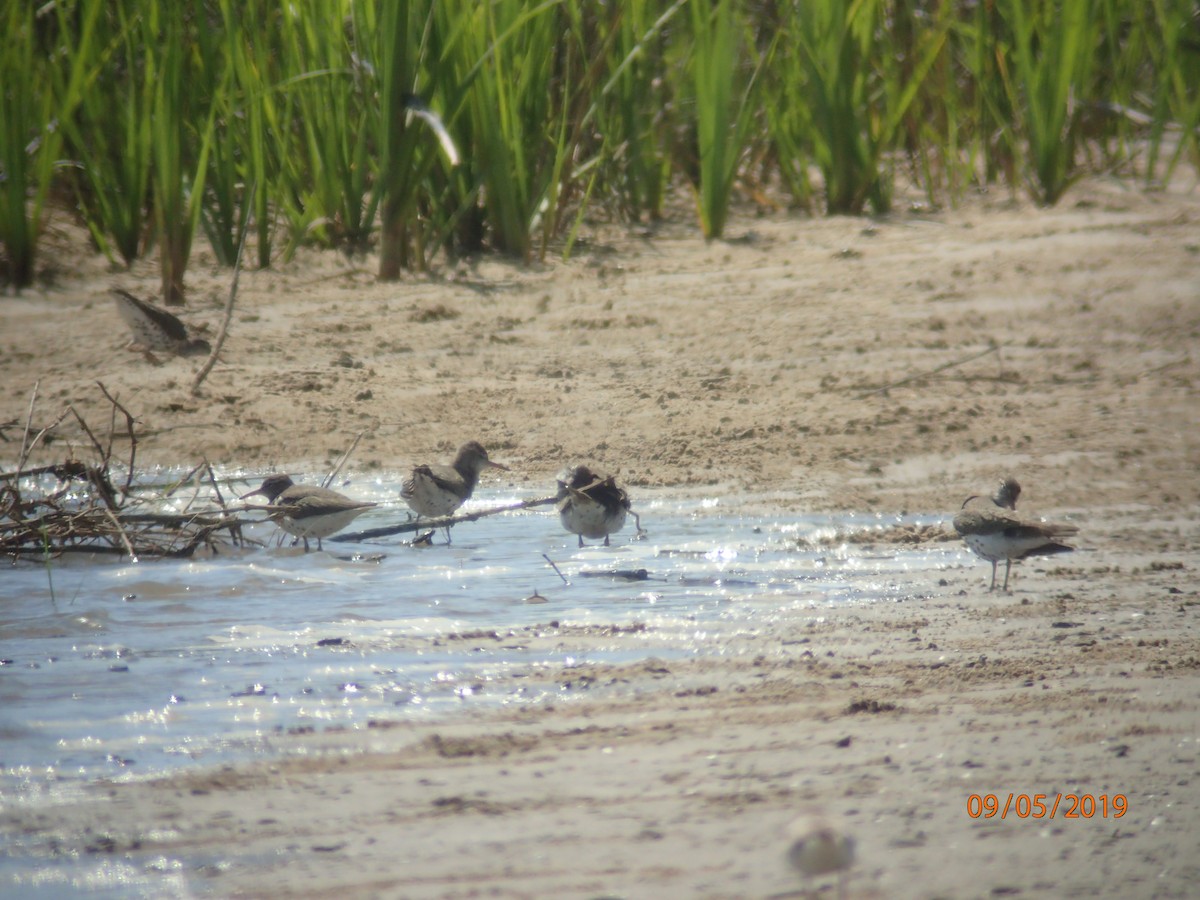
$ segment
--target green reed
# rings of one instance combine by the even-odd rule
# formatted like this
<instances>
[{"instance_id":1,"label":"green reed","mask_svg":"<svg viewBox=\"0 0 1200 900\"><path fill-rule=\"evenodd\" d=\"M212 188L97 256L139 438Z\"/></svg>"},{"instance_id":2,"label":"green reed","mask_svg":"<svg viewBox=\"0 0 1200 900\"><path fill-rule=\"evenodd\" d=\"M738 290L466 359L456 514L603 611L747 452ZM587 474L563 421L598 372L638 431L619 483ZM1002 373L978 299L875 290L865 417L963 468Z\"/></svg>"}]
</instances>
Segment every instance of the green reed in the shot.
<instances>
[{"instance_id":1,"label":"green reed","mask_svg":"<svg viewBox=\"0 0 1200 900\"><path fill-rule=\"evenodd\" d=\"M692 0L689 6L693 43L691 65L694 105L695 161L697 208L702 233L709 239L722 236L727 219L734 186L754 119L761 72L759 67L748 73L743 72L742 61L747 58L740 45L741 24L730 0Z\"/></svg>"},{"instance_id":2,"label":"green reed","mask_svg":"<svg viewBox=\"0 0 1200 900\"><path fill-rule=\"evenodd\" d=\"M47 64L47 46L53 47L64 14L56 8L38 10L34 4L7 2L0 11L5 47L0 56L0 249L0 277L18 289L33 283L38 242L43 227L47 202L54 184L62 175L60 150L63 144L61 118L71 116L86 94L88 65L94 44L98 7L85 10L74 20L73 47L55 53L54 66Z\"/></svg>"},{"instance_id":3,"label":"green reed","mask_svg":"<svg viewBox=\"0 0 1200 900\"><path fill-rule=\"evenodd\" d=\"M226 265L246 229L253 229L260 267L286 235L285 254L304 244L380 252L380 278L424 267L438 254L493 249L531 260L565 235L567 252L589 204L631 221L661 216L671 183L692 183L700 233L718 238L741 195L785 194L806 208L819 197L829 214L888 210L899 170L932 199L955 201L972 182L1028 190L1040 203L1054 203L1086 172L1119 168L1159 185L1183 161L1200 162L1200 29L1188 0L997 0L962 5L936 0L630 0L610 4L453 0L298 0L282 5L262 0L57 0L49 5L0 0L6 43L0 62L0 275L16 287L30 282L47 214L73 216L89 229L98 248L124 265L157 246L167 301L179 302L197 224ZM439 116L462 161L454 165L437 130L414 112L413 94Z\"/></svg>"},{"instance_id":4,"label":"green reed","mask_svg":"<svg viewBox=\"0 0 1200 900\"><path fill-rule=\"evenodd\" d=\"M1035 198L1048 205L1057 202L1076 174L1075 161L1082 109L1092 99L1088 90L1090 68L1098 49L1098 26L1093 14L1094 0L1000 0L997 5L1012 36L1012 67L1002 79L1029 157L1026 179Z\"/></svg>"},{"instance_id":5,"label":"green reed","mask_svg":"<svg viewBox=\"0 0 1200 900\"><path fill-rule=\"evenodd\" d=\"M595 17L591 41L583 34L579 45L596 47L604 67L602 85L593 95L584 119L593 120L598 138L597 159L603 186L624 216L636 222L644 216L653 219L661 218L672 172L671 123L677 112L671 80L663 76L670 64L667 31L688 0L676 0L664 9L645 2L614 4Z\"/></svg>"},{"instance_id":6,"label":"green reed","mask_svg":"<svg viewBox=\"0 0 1200 900\"><path fill-rule=\"evenodd\" d=\"M69 155L75 164L70 179L79 209L97 245L114 264L118 258L127 266L143 253L152 231L149 215L151 163L152 81L127 77L136 67L141 39L126 4L116 4L107 16L99 16L91 29L76 31L63 19L59 20L62 48L86 73L86 85L74 116L60 117ZM114 74L110 91L97 89L96 81ZM61 16L67 14L64 6L57 7ZM84 40L90 30L92 40Z\"/></svg>"},{"instance_id":7,"label":"green reed","mask_svg":"<svg viewBox=\"0 0 1200 900\"><path fill-rule=\"evenodd\" d=\"M1200 167L1200 13L1194 5L1177 0L1153 0L1145 5L1152 10L1144 46L1151 61L1151 67L1158 75L1153 84L1152 104L1149 113L1149 156L1146 166L1146 179L1154 183L1158 178L1158 160L1164 149L1171 155L1161 179L1167 180L1182 158L1189 153L1194 164ZM1178 136L1173 150L1163 146L1170 125L1177 127ZM1125 80L1135 86L1141 81L1132 75Z\"/></svg>"},{"instance_id":8,"label":"green reed","mask_svg":"<svg viewBox=\"0 0 1200 900\"><path fill-rule=\"evenodd\" d=\"M582 56L574 51L571 34L555 0L531 6L518 0L498 0L483 4L468 1L438 5L446 32L451 30L451 20L458 21L458 39L452 47L452 80L464 86L461 118L454 119L464 144L464 165L472 195L480 197L492 243L498 249L527 260L533 255L535 235L545 222L555 223L559 214L556 176L570 150L567 118Z\"/></svg>"}]
</instances>

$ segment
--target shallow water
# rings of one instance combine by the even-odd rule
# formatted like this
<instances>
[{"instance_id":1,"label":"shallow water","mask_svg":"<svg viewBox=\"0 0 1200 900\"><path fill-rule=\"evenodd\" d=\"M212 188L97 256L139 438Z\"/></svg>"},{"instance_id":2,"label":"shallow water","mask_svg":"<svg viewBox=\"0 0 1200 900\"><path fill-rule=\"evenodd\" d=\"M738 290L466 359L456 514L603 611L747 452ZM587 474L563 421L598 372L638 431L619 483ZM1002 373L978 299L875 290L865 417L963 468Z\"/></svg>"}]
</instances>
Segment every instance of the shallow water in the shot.
<instances>
[{"instance_id":1,"label":"shallow water","mask_svg":"<svg viewBox=\"0 0 1200 900\"><path fill-rule=\"evenodd\" d=\"M10 567L0 578L0 796L4 804L55 801L93 779L148 777L191 765L243 760L277 752L272 738L290 729L422 717L478 708L561 700L567 690L556 677L565 666L722 653L721 635L790 617L826 614L829 608L905 596L910 574L968 562L959 544L917 551L889 546L883 552L846 544L811 549L798 538L905 522L924 525L938 517L783 517L766 521L724 513L719 499L680 500L641 490L633 496L646 536L635 540L633 518L608 546L577 547L550 507L492 516L454 527L452 544L417 549L401 543L408 535L361 542L325 542L323 553L278 545L281 532L267 522L248 531L267 548L227 548L217 557L135 563L92 557ZM395 482L359 480L339 489L383 505L357 519L351 531L395 524L408 516ZM529 498L482 488L468 508L489 508ZM541 631L557 633L555 641L532 650L521 637Z\"/></svg>"}]
</instances>

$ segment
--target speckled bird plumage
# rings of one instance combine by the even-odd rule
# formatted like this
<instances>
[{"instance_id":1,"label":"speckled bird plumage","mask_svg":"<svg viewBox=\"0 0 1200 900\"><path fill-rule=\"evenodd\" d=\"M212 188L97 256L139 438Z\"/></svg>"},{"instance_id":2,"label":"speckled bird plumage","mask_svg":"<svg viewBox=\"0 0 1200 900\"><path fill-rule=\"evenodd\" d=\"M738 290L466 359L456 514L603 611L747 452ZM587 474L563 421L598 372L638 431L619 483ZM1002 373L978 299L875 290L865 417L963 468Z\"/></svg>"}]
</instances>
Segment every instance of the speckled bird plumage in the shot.
<instances>
[{"instance_id":1,"label":"speckled bird plumage","mask_svg":"<svg viewBox=\"0 0 1200 900\"><path fill-rule=\"evenodd\" d=\"M623 528L631 505L626 491L617 484L614 476L598 474L585 465L577 465L563 470L557 477L558 488L556 505L563 527L569 532L577 535L579 548L584 546L583 539L603 539L604 545L609 546L609 536Z\"/></svg>"},{"instance_id":2,"label":"speckled bird plumage","mask_svg":"<svg viewBox=\"0 0 1200 900\"><path fill-rule=\"evenodd\" d=\"M131 332L133 343L149 354L155 351L186 356L211 353L211 347L207 340L192 337L184 323L174 315L137 297L121 288L113 290L119 313Z\"/></svg>"},{"instance_id":3,"label":"speckled bird plumage","mask_svg":"<svg viewBox=\"0 0 1200 900\"><path fill-rule=\"evenodd\" d=\"M508 469L504 465L491 461L485 448L478 441L470 441L460 446L453 461L448 465L417 465L403 482L400 496L417 515L418 521L422 518L437 518L449 516L471 497L482 471L487 468ZM446 530L448 544L450 540L449 526Z\"/></svg>"}]
</instances>

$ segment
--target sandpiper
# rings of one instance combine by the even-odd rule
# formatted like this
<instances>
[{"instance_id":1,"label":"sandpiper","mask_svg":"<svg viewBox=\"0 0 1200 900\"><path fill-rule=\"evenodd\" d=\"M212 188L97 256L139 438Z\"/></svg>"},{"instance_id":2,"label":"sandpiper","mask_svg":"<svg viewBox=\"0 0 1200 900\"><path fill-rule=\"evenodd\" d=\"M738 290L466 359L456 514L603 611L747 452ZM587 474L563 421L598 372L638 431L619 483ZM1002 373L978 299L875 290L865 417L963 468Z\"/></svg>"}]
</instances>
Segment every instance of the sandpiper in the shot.
<instances>
[{"instance_id":1,"label":"sandpiper","mask_svg":"<svg viewBox=\"0 0 1200 900\"><path fill-rule=\"evenodd\" d=\"M1078 527L1067 523L1057 523L1024 519L1015 512L1017 499L1021 490L1019 483L1012 477L1003 480L997 490L990 499L975 495L968 497L953 521L954 528L976 555L992 563L992 577L989 589L994 591L998 561L1006 562L1006 572L1002 590L1007 590L1012 561L1032 557L1073 551L1074 547L1063 543L1058 539L1077 533Z\"/></svg>"},{"instance_id":2,"label":"sandpiper","mask_svg":"<svg viewBox=\"0 0 1200 900\"><path fill-rule=\"evenodd\" d=\"M209 354L212 350L208 341L201 338L193 338L182 321L172 314L139 298L121 288L114 288L114 293L119 313L131 331L133 338L130 346L140 348L149 359L157 365L158 361L153 355L153 350L185 356Z\"/></svg>"},{"instance_id":3,"label":"sandpiper","mask_svg":"<svg viewBox=\"0 0 1200 900\"><path fill-rule=\"evenodd\" d=\"M373 502L357 501L329 489L295 484L286 473L267 476L260 487L243 495L241 500L257 495L265 496L270 504L271 518L285 531L303 540L305 552L309 550L308 538L317 538L318 550L322 550L321 539L345 528L358 516L367 510L377 505Z\"/></svg>"},{"instance_id":4,"label":"sandpiper","mask_svg":"<svg viewBox=\"0 0 1200 900\"><path fill-rule=\"evenodd\" d=\"M402 484L401 497L417 515L418 523L421 517L436 518L452 515L472 494L480 474L485 468L508 469L504 465L491 461L485 448L478 441L470 441L459 448L451 465L417 465ZM450 527L446 526L447 543L451 542Z\"/></svg>"},{"instance_id":5,"label":"sandpiper","mask_svg":"<svg viewBox=\"0 0 1200 900\"><path fill-rule=\"evenodd\" d=\"M584 537L595 539L603 538L604 546L610 546L609 535L623 528L631 504L625 491L616 482L614 476L597 474L585 465L577 465L563 470L557 477L558 490L556 507L563 527L578 536L578 546L582 549Z\"/></svg>"}]
</instances>

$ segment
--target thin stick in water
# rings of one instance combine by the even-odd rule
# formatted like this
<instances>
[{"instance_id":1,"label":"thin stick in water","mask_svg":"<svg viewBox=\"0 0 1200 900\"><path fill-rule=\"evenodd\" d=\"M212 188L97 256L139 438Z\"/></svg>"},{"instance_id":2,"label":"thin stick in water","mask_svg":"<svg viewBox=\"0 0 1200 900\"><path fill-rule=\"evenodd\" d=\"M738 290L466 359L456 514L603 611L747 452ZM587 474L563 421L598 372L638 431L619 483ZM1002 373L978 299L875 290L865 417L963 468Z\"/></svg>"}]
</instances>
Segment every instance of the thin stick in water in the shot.
<instances>
[{"instance_id":1,"label":"thin stick in water","mask_svg":"<svg viewBox=\"0 0 1200 900\"><path fill-rule=\"evenodd\" d=\"M341 469L348 460L361 440L365 433L360 431L355 437L350 446L343 453L331 471L322 482L321 486L327 488L333 483Z\"/></svg>"},{"instance_id":2,"label":"thin stick in water","mask_svg":"<svg viewBox=\"0 0 1200 900\"><path fill-rule=\"evenodd\" d=\"M570 585L569 581L563 574L558 567L547 554L543 553L543 557L559 576L565 584Z\"/></svg>"}]
</instances>

